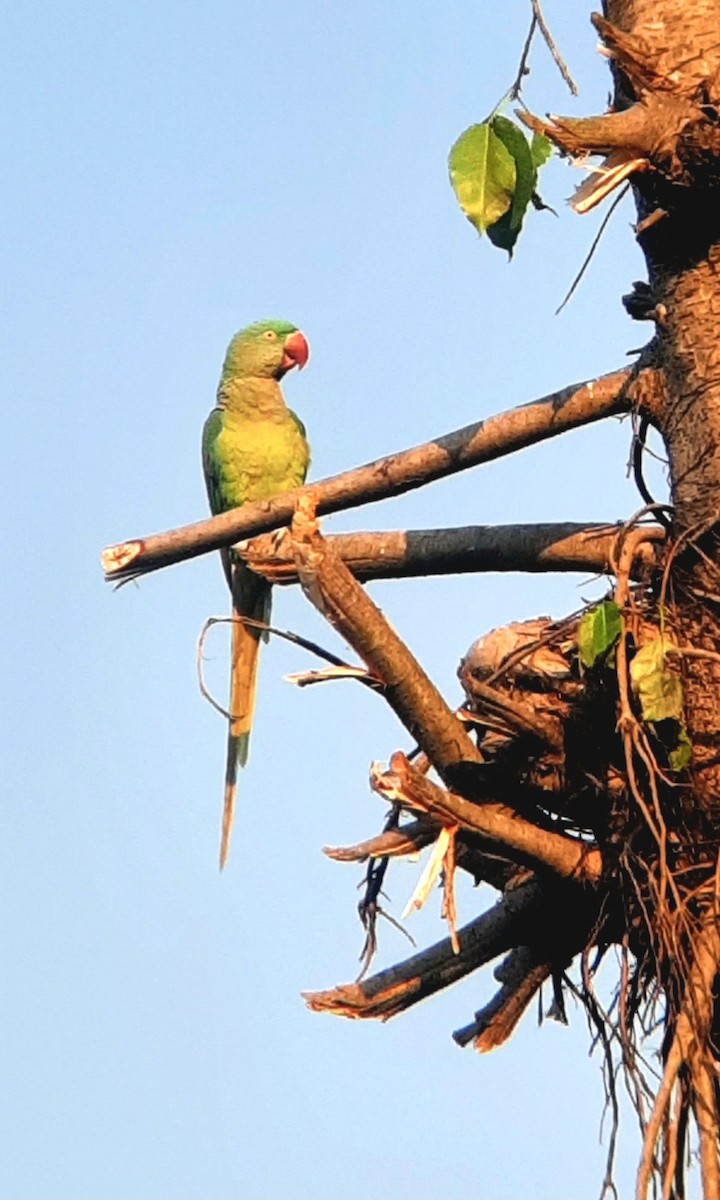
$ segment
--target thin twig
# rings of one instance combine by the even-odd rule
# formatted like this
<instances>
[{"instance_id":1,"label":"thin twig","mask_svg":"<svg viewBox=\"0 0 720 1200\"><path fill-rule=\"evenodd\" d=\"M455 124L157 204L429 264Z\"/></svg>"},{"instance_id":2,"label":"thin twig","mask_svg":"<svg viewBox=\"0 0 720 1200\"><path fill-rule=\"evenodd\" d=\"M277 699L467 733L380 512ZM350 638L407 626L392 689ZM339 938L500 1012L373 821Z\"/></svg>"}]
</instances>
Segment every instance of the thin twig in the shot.
<instances>
[{"instance_id":1,"label":"thin twig","mask_svg":"<svg viewBox=\"0 0 720 1200\"><path fill-rule=\"evenodd\" d=\"M616 1196L617 1192L613 1179L613 1172L619 1124L619 1111L614 1064L610 1039L608 1032L609 1021L600 1004L594 990L588 960L587 948L581 957L581 966L583 985L583 996L588 1016L596 1028L598 1038L602 1045L604 1056L607 1100L612 1112L612 1120L601 1199L609 1192Z\"/></svg>"},{"instance_id":2,"label":"thin twig","mask_svg":"<svg viewBox=\"0 0 720 1200\"><path fill-rule=\"evenodd\" d=\"M228 720L233 720L228 710L218 703L211 694L205 685L203 669L205 641L211 627L217 624L233 622L231 617L217 618L211 617L206 620L199 636L196 655L196 660L199 688L202 697L221 715Z\"/></svg>"},{"instance_id":3,"label":"thin twig","mask_svg":"<svg viewBox=\"0 0 720 1200\"><path fill-rule=\"evenodd\" d=\"M628 184L617 195L608 209L591 244L590 248L566 295L555 312L556 317L560 313L569 301L577 288L591 261L607 226L615 210L630 189Z\"/></svg>"},{"instance_id":4,"label":"thin twig","mask_svg":"<svg viewBox=\"0 0 720 1200\"><path fill-rule=\"evenodd\" d=\"M204 624L198 640L196 659L199 687L202 696L215 710L228 720L233 720L232 714L216 701L209 691L204 681L203 665L205 641L210 630L216 624L232 624L236 621L241 621L244 625L259 629L271 635L287 641L299 647L337 667L345 669L360 682L376 690L380 685L380 681L367 672L362 673L340 658L316 643L291 631L281 630L257 619L237 614L233 616L208 618Z\"/></svg>"},{"instance_id":5,"label":"thin twig","mask_svg":"<svg viewBox=\"0 0 720 1200\"><path fill-rule=\"evenodd\" d=\"M531 0L533 14L536 20L548 48L564 80L573 96L578 96L578 89L569 71L556 46L549 29L545 21L540 7L539 0Z\"/></svg>"},{"instance_id":6,"label":"thin twig","mask_svg":"<svg viewBox=\"0 0 720 1200\"><path fill-rule=\"evenodd\" d=\"M384 912L378 903L390 859L386 854L380 857L370 856L367 866L364 883L365 887L364 894L358 905L358 913L366 935L360 957L361 969L356 981L360 981L367 972L377 948L377 937L376 928L378 915L384 915L415 945L412 937L399 922ZM401 814L400 806L393 805L387 817L383 831L385 835L397 831Z\"/></svg>"},{"instance_id":7,"label":"thin twig","mask_svg":"<svg viewBox=\"0 0 720 1200\"><path fill-rule=\"evenodd\" d=\"M642 464L643 460L643 454L647 451L646 436L651 423L649 413L643 413L640 417L639 425L633 436L632 454L631 459L633 473L636 485L644 502L653 509L667 532L671 529L671 518L665 515L664 506L655 501L646 484L644 477ZM618 198L622 197L622 192Z\"/></svg>"},{"instance_id":8,"label":"thin twig","mask_svg":"<svg viewBox=\"0 0 720 1200\"><path fill-rule=\"evenodd\" d=\"M682 657L706 659L720 664L720 653L700 648L690 647L677 647Z\"/></svg>"},{"instance_id":9,"label":"thin twig","mask_svg":"<svg viewBox=\"0 0 720 1200\"><path fill-rule=\"evenodd\" d=\"M519 99L522 88L522 84L524 79L529 72L528 62L529 54L534 34L538 24L537 14L533 10L530 26L522 52L515 80L508 93L510 101L514 101Z\"/></svg>"}]
</instances>

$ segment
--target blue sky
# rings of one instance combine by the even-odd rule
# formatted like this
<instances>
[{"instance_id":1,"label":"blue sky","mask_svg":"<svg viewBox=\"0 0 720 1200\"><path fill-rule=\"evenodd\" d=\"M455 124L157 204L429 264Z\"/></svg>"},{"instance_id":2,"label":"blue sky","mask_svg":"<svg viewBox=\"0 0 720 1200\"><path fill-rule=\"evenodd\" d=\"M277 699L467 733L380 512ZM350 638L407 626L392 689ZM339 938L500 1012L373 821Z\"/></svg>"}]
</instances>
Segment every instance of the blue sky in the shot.
<instances>
[{"instance_id":1,"label":"blue sky","mask_svg":"<svg viewBox=\"0 0 720 1200\"><path fill-rule=\"evenodd\" d=\"M265 316L286 317L303 328L313 348L309 369L286 379L285 394L310 429L314 477L330 474L624 364L646 335L625 316L619 297L644 271L623 205L569 308L553 315L587 251L600 217L577 218L563 204L577 182L569 166L551 163L541 190L560 215L532 214L511 265L458 212L447 178L446 153L462 129L486 116L512 81L530 18L527 0L492 5L263 3L79 3L69 0L8 9L1 55L7 186L1 201L5 236L4 475L9 485L3 590L6 691L0 879L2 959L0 990L0 1194L9 1198L287 1200L501 1200L596 1195L602 1175L600 1071L580 1012L571 1008L570 1030L527 1017L510 1046L483 1059L449 1039L494 990L488 971L383 1027L309 1015L299 992L353 979L362 938L355 911L359 870L327 862L320 847L353 842L379 829L384 811L367 788L368 763L410 743L381 699L349 683L297 692L281 680L308 660L283 642L263 651L257 719L228 871L216 872L225 736L222 720L198 696L195 643L206 616L224 614L228 601L217 557L205 557L114 593L101 580L98 553L105 544L196 520L206 513L198 446L227 341L238 327ZM327 520L327 530L563 519L616 520L640 505L625 472L631 430L613 421L387 503ZM513 618L569 612L600 586L578 578L481 577L375 584L370 591L452 703L459 701L456 663L477 634ZM582 89L574 102L539 41L524 95L534 110L584 114L604 107L610 82L584 7L548 0L545 13ZM284 590L275 601L276 622L345 652L300 595ZM395 916L403 909L420 867L400 864L387 881ZM422 945L443 936L437 897L408 924ZM209 645L208 681L223 699L227 646L220 630ZM390 927L382 928L378 968L406 955L407 943ZM628 1191L636 1140L628 1118L618 1174ZM493 898L463 887L460 919L469 919Z\"/></svg>"}]
</instances>

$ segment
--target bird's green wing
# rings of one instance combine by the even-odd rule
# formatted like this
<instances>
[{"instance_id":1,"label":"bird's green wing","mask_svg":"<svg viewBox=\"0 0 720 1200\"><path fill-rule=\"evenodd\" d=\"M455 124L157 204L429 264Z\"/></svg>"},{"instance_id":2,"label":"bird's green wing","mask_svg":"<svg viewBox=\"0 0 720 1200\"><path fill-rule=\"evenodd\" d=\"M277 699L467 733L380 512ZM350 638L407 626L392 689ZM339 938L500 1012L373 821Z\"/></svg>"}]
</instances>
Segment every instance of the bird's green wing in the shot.
<instances>
[{"instance_id":1,"label":"bird's green wing","mask_svg":"<svg viewBox=\"0 0 720 1200\"><path fill-rule=\"evenodd\" d=\"M215 407L208 417L203 428L202 441L202 464L211 512L215 515L221 513L224 509L221 487L221 476L220 465L217 452L217 440L222 430L223 424L223 415L221 409Z\"/></svg>"},{"instance_id":2,"label":"bird's green wing","mask_svg":"<svg viewBox=\"0 0 720 1200\"><path fill-rule=\"evenodd\" d=\"M307 448L307 459L305 465L305 474L307 471L310 460L310 449L309 444L307 441L307 431L305 425L295 412L291 410L288 410L290 416L296 425Z\"/></svg>"},{"instance_id":3,"label":"bird's green wing","mask_svg":"<svg viewBox=\"0 0 720 1200\"><path fill-rule=\"evenodd\" d=\"M215 408L210 413L203 428L202 441L202 460L203 470L210 508L213 515L217 515L226 510L227 506L224 500L222 489L222 474L217 442L223 427L223 414L221 409ZM224 548L220 551L223 568L231 591L233 587L230 557L228 550Z\"/></svg>"}]
</instances>

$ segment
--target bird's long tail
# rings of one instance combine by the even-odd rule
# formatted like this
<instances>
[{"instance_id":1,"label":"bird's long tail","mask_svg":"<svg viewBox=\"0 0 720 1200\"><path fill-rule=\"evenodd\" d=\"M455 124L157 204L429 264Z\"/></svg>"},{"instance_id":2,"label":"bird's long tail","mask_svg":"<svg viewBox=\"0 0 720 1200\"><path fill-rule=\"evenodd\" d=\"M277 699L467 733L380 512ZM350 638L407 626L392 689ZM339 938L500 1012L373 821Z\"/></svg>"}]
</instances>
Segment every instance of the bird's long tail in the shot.
<instances>
[{"instance_id":1,"label":"bird's long tail","mask_svg":"<svg viewBox=\"0 0 720 1200\"><path fill-rule=\"evenodd\" d=\"M267 640L267 635L261 630L245 624L242 618L247 617L267 623L270 617L271 590L268 584L253 575L245 568L237 568L233 589L233 611L231 657L231 678L229 710L231 717L228 734L224 799L219 864L222 871L227 859L234 816L238 769L246 764L248 757L250 733L254 709L258 659L261 640Z\"/></svg>"}]
</instances>

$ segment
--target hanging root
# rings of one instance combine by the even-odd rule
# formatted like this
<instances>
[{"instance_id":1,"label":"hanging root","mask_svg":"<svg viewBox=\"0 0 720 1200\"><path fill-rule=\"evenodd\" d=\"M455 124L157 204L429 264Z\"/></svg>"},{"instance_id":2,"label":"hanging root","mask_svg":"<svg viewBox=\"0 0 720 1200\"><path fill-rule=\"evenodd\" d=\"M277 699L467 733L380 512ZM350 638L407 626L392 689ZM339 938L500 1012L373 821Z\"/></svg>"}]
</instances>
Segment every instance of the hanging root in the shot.
<instances>
[{"instance_id":1,"label":"hanging root","mask_svg":"<svg viewBox=\"0 0 720 1200\"><path fill-rule=\"evenodd\" d=\"M681 1160L679 1134L691 1107L697 1124L704 1195L708 1197L720 1195L717 1147L717 1071L711 1048L711 1030L714 984L720 968L720 937L713 911L700 927L693 944L693 955L680 1008L671 1027L672 1034L665 1058L663 1075L646 1129L636 1191L637 1200L645 1200L653 1173L657 1166L657 1144L661 1135L663 1140L660 1168L665 1193L674 1178Z\"/></svg>"}]
</instances>

